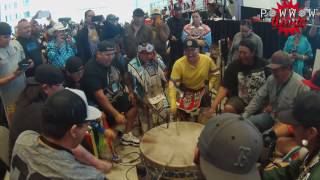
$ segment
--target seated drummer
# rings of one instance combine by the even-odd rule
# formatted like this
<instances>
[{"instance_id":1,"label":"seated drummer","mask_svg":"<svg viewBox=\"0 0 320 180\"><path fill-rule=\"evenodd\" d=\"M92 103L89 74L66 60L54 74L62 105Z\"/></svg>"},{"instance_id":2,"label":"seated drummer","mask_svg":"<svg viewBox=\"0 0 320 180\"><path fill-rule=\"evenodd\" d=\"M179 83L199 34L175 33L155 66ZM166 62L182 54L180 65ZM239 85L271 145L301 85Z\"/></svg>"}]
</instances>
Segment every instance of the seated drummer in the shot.
<instances>
[{"instance_id":1,"label":"seated drummer","mask_svg":"<svg viewBox=\"0 0 320 180\"><path fill-rule=\"evenodd\" d=\"M293 107L287 110L280 112L278 116L278 120L286 124L289 124L293 126L294 138L296 142L301 148L298 152L299 154L296 160L291 161L289 165L282 167L277 166L272 169L265 170L263 173L263 180L289 180L293 179L302 180L318 180L320 177L320 165L319 156L320 152L319 139L320 126L319 121L320 101L320 97L318 92L308 92L304 92L300 94L295 98Z\"/></svg>"},{"instance_id":2,"label":"seated drummer","mask_svg":"<svg viewBox=\"0 0 320 180\"><path fill-rule=\"evenodd\" d=\"M280 111L291 108L293 105L294 100L297 96L305 91L310 90L302 82L303 78L298 74L294 72L292 66L293 62L290 58L289 54L283 51L278 51L273 54L271 58L271 63L267 67L271 69L272 73L268 78L265 84L259 89L246 107L242 116L256 125L261 132L263 132L271 128L277 124L277 115Z\"/></svg>"},{"instance_id":3,"label":"seated drummer","mask_svg":"<svg viewBox=\"0 0 320 180\"><path fill-rule=\"evenodd\" d=\"M80 81L83 75L84 69L84 67L82 59L76 56L72 56L67 59L65 67L65 78L64 87L72 88L76 89L80 89Z\"/></svg>"},{"instance_id":4,"label":"seated drummer","mask_svg":"<svg viewBox=\"0 0 320 180\"><path fill-rule=\"evenodd\" d=\"M149 43L139 43L137 56L129 62L128 66L128 70L131 82L128 86L129 91L133 93L137 96L139 104L141 103L149 109L152 108L151 112L154 111L154 113L160 113L162 117L166 118L165 108L169 106L167 99L164 92L164 84L167 82L166 75L167 72L166 67L160 55L157 54L153 45Z\"/></svg>"},{"instance_id":5,"label":"seated drummer","mask_svg":"<svg viewBox=\"0 0 320 180\"><path fill-rule=\"evenodd\" d=\"M97 179L101 180L106 179L105 174L94 167L80 162L77 160L73 150L80 145L87 130L90 121L97 119L101 116L101 112L96 107L88 106L86 97L83 91L72 89L65 89L57 92L48 98L42 109L42 124L41 133L32 130L28 130L21 133L16 142L13 150L11 164L10 179L88 179Z\"/></svg>"},{"instance_id":6,"label":"seated drummer","mask_svg":"<svg viewBox=\"0 0 320 180\"><path fill-rule=\"evenodd\" d=\"M98 106L106 115L108 123L110 127L114 127L119 124L124 124L126 125L124 134L121 138L121 143L125 145L131 145L136 146L140 144L140 140L131 133L133 123L136 119L137 115L137 108L132 104L134 96L125 92L124 84L120 74L120 70L115 66L113 64L115 53L115 47L114 43L107 41L103 41L98 44L97 51L94 57L85 65L84 74L81 80L81 87L86 93L90 101Z\"/></svg>"},{"instance_id":7,"label":"seated drummer","mask_svg":"<svg viewBox=\"0 0 320 180\"><path fill-rule=\"evenodd\" d=\"M240 116L236 114L226 113L221 115L216 116L209 120L200 135L197 147L195 151L195 155L194 160L195 164L199 165L203 176L208 180L214 179L223 180L229 180L233 179L240 180L260 180L260 174L259 174L257 162L263 150L263 143L261 134L255 126L249 122L240 120ZM218 147L224 147L222 148L216 148Z\"/></svg>"},{"instance_id":8,"label":"seated drummer","mask_svg":"<svg viewBox=\"0 0 320 180\"><path fill-rule=\"evenodd\" d=\"M224 107L224 112L236 113L237 114L243 113L245 107L250 101L262 85L265 83L268 76L270 74L268 69L266 68L267 62L257 56L257 51L256 47L252 41L248 39L244 39L240 41L239 50L239 56L238 60L234 61L227 67L216 98L213 103L211 107L212 113L215 112L218 106L225 97L228 97L228 101L226 103Z\"/></svg>"},{"instance_id":9,"label":"seated drummer","mask_svg":"<svg viewBox=\"0 0 320 180\"><path fill-rule=\"evenodd\" d=\"M199 53L199 46L197 41L193 39L186 39L184 42L184 56L177 60L174 65L169 83L169 90L170 112L175 115L177 111L177 98L176 100L177 92L177 88L184 94L188 93L197 94L204 91L207 82L209 82L209 90L213 87L215 87L219 80L219 73L218 69L210 57ZM179 109L187 110L189 105L190 104L186 103L181 106L180 102ZM191 99L187 99L188 102Z\"/></svg>"}]
</instances>

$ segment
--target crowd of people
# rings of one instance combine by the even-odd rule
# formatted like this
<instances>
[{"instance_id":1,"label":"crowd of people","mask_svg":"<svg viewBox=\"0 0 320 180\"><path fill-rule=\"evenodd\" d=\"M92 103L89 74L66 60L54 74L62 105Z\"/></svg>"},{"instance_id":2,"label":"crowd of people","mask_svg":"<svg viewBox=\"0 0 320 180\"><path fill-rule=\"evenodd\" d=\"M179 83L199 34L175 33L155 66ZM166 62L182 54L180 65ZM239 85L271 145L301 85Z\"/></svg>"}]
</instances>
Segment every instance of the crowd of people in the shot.
<instances>
[{"instance_id":1,"label":"crowd of people","mask_svg":"<svg viewBox=\"0 0 320 180\"><path fill-rule=\"evenodd\" d=\"M191 12L191 20L188 24L182 17L182 8L175 3L172 17L164 18L158 9L151 11L151 23L146 23L144 10L138 8L133 11L131 22L121 26L118 22L119 18L112 14L108 14L105 21L97 22L94 10L87 10L84 14L84 24L74 33L63 23L50 20L50 24L43 29L34 18L30 21L22 18L14 29L4 22L0 22L0 95L7 126L9 130L9 148L10 162L5 165L10 171L10 179L107 179L106 173L112 171L112 161L116 162L118 157L114 155L106 161L101 159L100 153L95 157L94 143L86 141L86 136L90 127L102 135L108 145L118 138L123 145L139 147L140 137L132 131L142 115L147 122L147 128L143 128L143 133L161 124L177 119L197 122L201 118L206 117L205 127L200 136L195 153L194 162L200 167L205 179L316 179L320 176L318 168L320 148L319 143L319 123L317 116L320 106L320 70L314 72L311 80L304 79L312 69L310 65L314 57L308 37L320 36L315 25L307 34L303 30L289 37L282 50L275 51L268 62L263 56L263 43L260 37L253 32L251 20L241 20L240 32L235 35L224 67L222 61L217 62L216 46L210 27L203 23L198 11ZM265 168L262 156L265 149L273 150L272 156L283 160L288 166ZM121 125L125 126L123 130L117 129ZM314 25L320 24L318 17Z\"/></svg>"}]
</instances>

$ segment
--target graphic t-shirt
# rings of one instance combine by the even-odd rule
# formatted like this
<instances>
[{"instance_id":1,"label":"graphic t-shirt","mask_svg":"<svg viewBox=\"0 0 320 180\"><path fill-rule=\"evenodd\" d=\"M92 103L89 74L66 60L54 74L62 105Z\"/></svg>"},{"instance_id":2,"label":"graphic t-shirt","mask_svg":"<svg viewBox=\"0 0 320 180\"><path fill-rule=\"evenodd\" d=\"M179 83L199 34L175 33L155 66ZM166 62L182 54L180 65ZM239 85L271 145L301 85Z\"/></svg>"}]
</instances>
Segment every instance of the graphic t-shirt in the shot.
<instances>
[{"instance_id":1,"label":"graphic t-shirt","mask_svg":"<svg viewBox=\"0 0 320 180\"><path fill-rule=\"evenodd\" d=\"M249 101L253 98L255 94L258 90L266 81L267 77L269 74L265 66L268 63L261 59L257 58L252 66L243 65L240 61L241 60L237 60L231 63L227 68L225 72L225 75L222 82L222 86L228 89L229 92L228 97L237 96L241 98L245 103L249 103Z\"/></svg>"},{"instance_id":2,"label":"graphic t-shirt","mask_svg":"<svg viewBox=\"0 0 320 180\"><path fill-rule=\"evenodd\" d=\"M120 95L122 95L124 88L121 83L122 81L120 72L118 68L112 65L108 67L103 66L103 65L98 63L94 58L87 63L85 67L84 74L81 80L81 87L86 93L88 97L88 99L92 101L93 103L98 104L95 99L94 93L99 90L101 89L103 90L105 95L108 97L109 101L113 102Z\"/></svg>"}]
</instances>

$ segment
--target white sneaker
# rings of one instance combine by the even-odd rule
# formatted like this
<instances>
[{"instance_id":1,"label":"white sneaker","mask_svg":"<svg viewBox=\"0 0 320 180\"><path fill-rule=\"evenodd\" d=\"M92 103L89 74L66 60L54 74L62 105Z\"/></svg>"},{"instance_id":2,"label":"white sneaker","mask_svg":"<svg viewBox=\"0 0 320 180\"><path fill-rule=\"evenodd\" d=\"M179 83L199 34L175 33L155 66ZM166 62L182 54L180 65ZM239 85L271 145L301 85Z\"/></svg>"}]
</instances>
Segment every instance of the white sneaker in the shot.
<instances>
[{"instance_id":1,"label":"white sneaker","mask_svg":"<svg viewBox=\"0 0 320 180\"><path fill-rule=\"evenodd\" d=\"M121 143L124 145L126 145L139 146L140 142L141 141L130 132L126 134L123 134L121 138Z\"/></svg>"}]
</instances>

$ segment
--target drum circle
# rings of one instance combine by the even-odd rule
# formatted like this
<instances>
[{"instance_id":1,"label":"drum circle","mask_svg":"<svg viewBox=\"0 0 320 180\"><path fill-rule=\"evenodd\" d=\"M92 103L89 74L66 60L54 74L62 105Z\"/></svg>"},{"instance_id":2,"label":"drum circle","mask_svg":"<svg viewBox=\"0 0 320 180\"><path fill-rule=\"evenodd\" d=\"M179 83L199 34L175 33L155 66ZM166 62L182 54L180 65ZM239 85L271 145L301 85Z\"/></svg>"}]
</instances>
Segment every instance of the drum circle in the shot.
<instances>
[{"instance_id":1,"label":"drum circle","mask_svg":"<svg viewBox=\"0 0 320 180\"><path fill-rule=\"evenodd\" d=\"M198 166L193 163L194 151L196 147L198 138L203 128L202 124L191 122L171 122L168 129L166 124L160 125L146 132L142 138L140 143L141 159L146 168L149 175L153 177L162 177L159 179L192 180L198 180L204 179Z\"/></svg>"}]
</instances>

